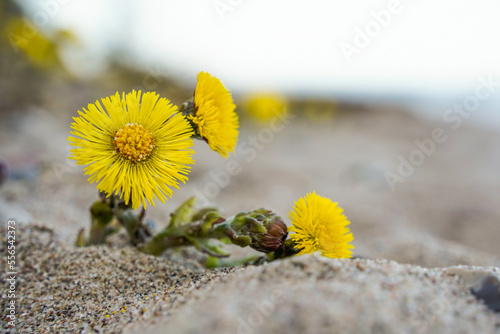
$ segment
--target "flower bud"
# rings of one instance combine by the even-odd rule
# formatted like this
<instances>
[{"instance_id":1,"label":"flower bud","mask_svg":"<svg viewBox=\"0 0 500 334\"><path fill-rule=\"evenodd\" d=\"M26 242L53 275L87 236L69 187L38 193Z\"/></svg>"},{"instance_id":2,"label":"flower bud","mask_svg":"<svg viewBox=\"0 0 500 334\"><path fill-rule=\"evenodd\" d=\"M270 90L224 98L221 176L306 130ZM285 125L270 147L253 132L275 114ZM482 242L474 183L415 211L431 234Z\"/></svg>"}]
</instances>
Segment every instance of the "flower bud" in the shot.
<instances>
[{"instance_id":1,"label":"flower bud","mask_svg":"<svg viewBox=\"0 0 500 334\"><path fill-rule=\"evenodd\" d=\"M251 234L252 242L250 247L258 251L266 253L274 252L282 246L287 236L287 228L281 218L270 211L268 211L266 219L262 222L268 232L262 234L260 233Z\"/></svg>"},{"instance_id":2,"label":"flower bud","mask_svg":"<svg viewBox=\"0 0 500 334\"><path fill-rule=\"evenodd\" d=\"M282 219L270 210L261 209L237 214L234 218L228 218L232 229L234 230L234 234L231 238L233 242L241 246L249 246L259 251L267 253L272 252L281 247L287 235L287 228Z\"/></svg>"}]
</instances>

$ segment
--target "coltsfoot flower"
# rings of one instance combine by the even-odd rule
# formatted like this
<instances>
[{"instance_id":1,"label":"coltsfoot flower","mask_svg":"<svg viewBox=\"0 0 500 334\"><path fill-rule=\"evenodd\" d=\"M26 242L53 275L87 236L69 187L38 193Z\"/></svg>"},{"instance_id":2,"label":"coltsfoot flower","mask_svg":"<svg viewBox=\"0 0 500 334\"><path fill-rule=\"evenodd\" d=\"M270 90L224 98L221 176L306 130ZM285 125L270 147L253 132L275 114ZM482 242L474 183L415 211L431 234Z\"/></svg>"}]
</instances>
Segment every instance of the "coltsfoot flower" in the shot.
<instances>
[{"instance_id":1,"label":"coltsfoot flower","mask_svg":"<svg viewBox=\"0 0 500 334\"><path fill-rule=\"evenodd\" d=\"M64 44L76 42L76 38L74 34L67 30L58 30L48 36L38 29L34 29L28 26L25 19L21 17L15 16L8 20L4 28L5 35L10 37L9 39L17 54L17 49L21 50L30 62L36 66L47 69L60 67L63 65L59 55L59 51Z\"/></svg>"},{"instance_id":2,"label":"coltsfoot flower","mask_svg":"<svg viewBox=\"0 0 500 334\"><path fill-rule=\"evenodd\" d=\"M184 116L191 122L197 136L206 141L212 150L217 152L226 158L230 152L234 152L238 136L238 117L235 111L236 107L229 91L223 85L220 80L205 72L198 73L198 79L193 99L185 103L181 109Z\"/></svg>"},{"instance_id":3,"label":"coltsfoot flower","mask_svg":"<svg viewBox=\"0 0 500 334\"><path fill-rule=\"evenodd\" d=\"M245 107L249 114L254 118L262 123L266 123L274 119L279 118L281 119L287 117L287 113L288 113L285 99L282 95L268 93L266 94L259 94L251 95L246 98Z\"/></svg>"},{"instance_id":4,"label":"coltsfoot flower","mask_svg":"<svg viewBox=\"0 0 500 334\"><path fill-rule=\"evenodd\" d=\"M292 226L288 228L290 232L296 232L290 235L291 240L295 242L295 247L301 249L297 255L313 253L317 251L321 251L323 256L334 258L351 258L353 246L349 243L353 241L353 236L348 227L350 223L337 203L332 202L330 199L322 197L313 192L298 200L295 204L294 209L290 211L289 217L292 221Z\"/></svg>"},{"instance_id":5,"label":"coltsfoot flower","mask_svg":"<svg viewBox=\"0 0 500 334\"><path fill-rule=\"evenodd\" d=\"M124 199L127 205L131 202L132 208L136 209L142 204L146 207L146 202L154 206L156 200L164 202L174 194L171 187L179 189L178 183L187 181L190 168L188 164L194 163L191 156L194 152L191 148L193 132L189 124L170 101L153 92L144 93L133 91L121 97L117 94L101 99L102 105L99 101L78 112L80 117L74 117L70 133L76 137L68 137L69 144L76 148L70 150L71 154L70 159L74 159L78 165L88 165L84 170L90 183L97 182L97 188L108 196L114 193Z\"/></svg>"}]
</instances>

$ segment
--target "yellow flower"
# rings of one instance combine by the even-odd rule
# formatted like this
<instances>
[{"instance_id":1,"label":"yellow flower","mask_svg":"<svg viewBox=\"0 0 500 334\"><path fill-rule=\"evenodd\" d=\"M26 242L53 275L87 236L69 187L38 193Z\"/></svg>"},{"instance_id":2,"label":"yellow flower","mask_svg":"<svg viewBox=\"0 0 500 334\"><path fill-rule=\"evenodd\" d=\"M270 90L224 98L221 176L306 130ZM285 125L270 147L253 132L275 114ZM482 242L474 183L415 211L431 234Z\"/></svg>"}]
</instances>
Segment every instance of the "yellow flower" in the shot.
<instances>
[{"instance_id":1,"label":"yellow flower","mask_svg":"<svg viewBox=\"0 0 500 334\"><path fill-rule=\"evenodd\" d=\"M234 152L238 136L238 117L235 111L236 106L233 102L230 92L224 87L220 80L203 71L198 74L198 80L194 95L193 106L183 111L189 121L193 123L196 133L207 142L212 150L217 152L226 158L229 152Z\"/></svg>"},{"instance_id":2,"label":"yellow flower","mask_svg":"<svg viewBox=\"0 0 500 334\"><path fill-rule=\"evenodd\" d=\"M40 31L27 25L28 21L19 17L16 17L8 21L4 30L10 41L14 46L22 51L32 63L38 66L47 68L60 65L60 60L58 52L58 44ZM28 34L25 32L27 31L31 32Z\"/></svg>"},{"instance_id":3,"label":"yellow flower","mask_svg":"<svg viewBox=\"0 0 500 334\"><path fill-rule=\"evenodd\" d=\"M350 223L345 216L342 209L338 205L327 198L321 197L314 192L307 194L305 198L300 198L295 204L294 209L290 211L289 217L292 221L292 225L288 230L295 233L291 234L291 238L295 243L297 248L302 249L297 255L313 253L317 251L321 251L323 256L334 258L351 258L353 246L349 244L353 240L353 236L348 227Z\"/></svg>"},{"instance_id":4,"label":"yellow flower","mask_svg":"<svg viewBox=\"0 0 500 334\"><path fill-rule=\"evenodd\" d=\"M170 187L178 188L178 182L186 182L190 167L186 164L193 164L192 153L192 130L189 124L168 100L153 92L146 92L141 96L141 92L132 91L120 98L119 94L102 99L102 105L98 102L88 105L88 110L79 111L79 117L74 117L70 133L81 138L68 137L68 142L76 148L71 150L70 159L74 159L80 165L88 165L84 170L90 183L97 182L97 189L103 191L109 196L114 192L122 197L127 205L130 200L134 209L138 208L141 203L146 207L146 201L154 206L154 200L166 201L174 193Z\"/></svg>"},{"instance_id":5,"label":"yellow flower","mask_svg":"<svg viewBox=\"0 0 500 334\"><path fill-rule=\"evenodd\" d=\"M284 118L287 113L286 103L285 98L277 94L265 93L267 94L259 94L251 95L246 98L245 106L250 115L259 121L264 123L276 118Z\"/></svg>"}]
</instances>

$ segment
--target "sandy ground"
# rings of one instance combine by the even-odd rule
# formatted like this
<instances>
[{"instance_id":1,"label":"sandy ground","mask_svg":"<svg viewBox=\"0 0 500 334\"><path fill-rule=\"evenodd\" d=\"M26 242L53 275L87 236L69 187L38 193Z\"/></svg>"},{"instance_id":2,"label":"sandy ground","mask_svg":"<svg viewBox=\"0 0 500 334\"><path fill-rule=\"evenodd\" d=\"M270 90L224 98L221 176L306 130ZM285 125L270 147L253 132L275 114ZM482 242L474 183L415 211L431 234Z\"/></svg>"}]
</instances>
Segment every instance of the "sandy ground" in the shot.
<instances>
[{"instance_id":1,"label":"sandy ground","mask_svg":"<svg viewBox=\"0 0 500 334\"><path fill-rule=\"evenodd\" d=\"M285 288L297 287L296 295L286 296L286 308L271 317L255 333L275 332L278 325L290 332L307 333L307 329L294 331L292 325L305 326L311 321L301 316L306 308L324 308L314 320L320 323L317 333L338 327L347 332L441 332L456 320L468 332L498 333L498 317L471 296L462 281L443 275L440 269L428 271L414 265L430 268L457 265L500 266L500 209L499 205L500 132L474 127L466 123L455 131L447 124L436 124L416 118L387 106L368 111L352 111L316 120L296 117L275 132L253 125L245 126L240 135L240 153L225 160L209 150L202 142L196 143L196 161L188 183L181 188L168 203L149 209L147 214L161 229L166 223L169 212L193 194L222 208L228 215L261 207L271 209L286 218L296 199L312 191L339 202L350 220L355 239L355 254L364 258L353 263L319 260L307 270L323 272L340 270L342 275L303 280L295 278L301 270L294 267L293 260L236 274L225 271L207 272L193 264L187 266L182 259L174 264L126 250L100 248L74 249L72 244L79 228L88 226L88 206L96 197L95 187L87 184L80 168L67 161L68 147L66 141L71 114L33 110L2 120L0 127L0 158L9 161L11 179L0 188L0 218L3 226L12 217L20 224L35 222L54 229L53 242L49 248L46 241L32 241L45 246L26 248L24 256L32 262L40 262L46 269L33 273L26 269L22 279L31 282L23 292L37 295L35 305L25 307L35 313L35 308L50 309L42 292L54 292L74 284L75 277L61 283L61 267L83 277L80 286L88 286L94 277L90 267L124 270L136 284L146 278L150 266L162 267L163 273L153 279L166 283L157 289L147 289L140 293L161 295L157 302L149 303L145 315L136 306L127 320L106 320L106 312L122 312L125 302L116 302L117 298L129 298L137 285L128 285L103 299L78 300L87 314L74 314L70 317L89 317L110 322L101 332L137 331L133 325L140 324L142 332L158 323L168 323L170 332L196 332L202 328L214 333L238 332L238 312L247 312L249 294L239 284L254 282L256 275L274 283L262 294L281 284L270 278L283 275ZM411 175L391 189L385 178L386 171L397 173L400 155L407 159L417 148L415 141L431 138L435 128L442 128L447 136ZM172 274L181 271L190 273L179 284L184 287L194 277L214 277L215 282L199 284L199 292L187 296L185 306L173 307L167 296L169 289L176 287L171 280ZM428 319L429 295L442 294L447 306L444 311L427 322L423 331L402 321L405 307L424 308L424 319ZM379 306L387 309L387 314L372 313L359 327L352 325L360 314ZM361 300L351 314L341 304L320 299L323 292L350 305ZM395 277L396 292L377 288L388 277ZM31 328L46 328L45 332L52 332L50 318L42 317ZM61 327L67 330L91 332L90 320L75 327ZM237 161L240 168L232 176L226 172L230 161ZM95 289L110 289L114 282L100 279ZM362 276L355 269L360 262L372 269ZM358 289L353 282L374 280ZM214 320L208 317L214 308L221 308ZM422 269L436 279L421 278ZM77 269L70 269L70 262L83 264ZM33 230L31 226L24 233L32 239ZM29 323L30 313L26 311L24 323ZM298 302L307 296L314 296L302 304ZM387 261L392 260L413 265L407 266ZM169 315L170 310L178 315L174 320ZM283 327L287 319L296 321ZM338 282L330 284L334 277L340 277ZM264 299L259 293L254 302ZM369 262L378 257L386 260ZM122 262L129 267L119 269ZM130 267L131 258L137 265ZM316 284L321 287L313 293Z\"/></svg>"},{"instance_id":2,"label":"sandy ground","mask_svg":"<svg viewBox=\"0 0 500 334\"><path fill-rule=\"evenodd\" d=\"M322 195L338 201L351 221L359 252L370 255L363 247L367 240L380 236L397 234L399 230L408 228L494 254L499 255L500 221L499 193L500 145L500 132L472 127L466 124L456 130L416 119L404 113L381 108L383 110L342 113L338 117L315 122L298 118L291 120L279 133L253 126L245 127L240 136L240 153L225 160L209 150L203 142L196 142L196 162L188 183L175 192L174 197L167 203L148 209L148 215L161 227L168 213L193 194L198 195L202 204L208 201L222 208L228 214L261 207L269 208L285 217L296 199L313 190ZM34 220L55 227L62 240L70 242L78 228L88 226L88 205L96 196L95 187L87 184L80 168L67 159L69 147L66 142L71 114L66 113L59 116L39 109L1 123L0 141L1 145L0 156L9 162L11 169L11 181L0 188L0 218L15 217L22 221ZM435 152L404 181L396 184L392 192L384 176L387 171L397 173L400 155L407 159L417 147L413 141L431 138L432 130L440 126L447 131L449 139L444 144L437 144ZM239 163L236 175L229 175L226 170L235 160Z\"/></svg>"},{"instance_id":3,"label":"sandy ground","mask_svg":"<svg viewBox=\"0 0 500 334\"><path fill-rule=\"evenodd\" d=\"M500 284L500 269L493 267L458 267L429 269L386 260L352 259L330 259L317 255L296 257L263 265L240 268L205 270L190 258L192 253L167 252L166 257L155 257L142 254L131 248L90 247L84 248L70 248L60 244L54 231L42 225L28 225L18 229L16 260L19 268L16 281L17 325L12 329L7 328L6 313L2 314L2 333L186 333L432 333L500 333L500 318L470 293L469 289L486 277ZM9 298L1 298L2 310L7 310ZM2 286L4 292L7 288L8 282ZM7 233L3 227L2 236Z\"/></svg>"}]
</instances>

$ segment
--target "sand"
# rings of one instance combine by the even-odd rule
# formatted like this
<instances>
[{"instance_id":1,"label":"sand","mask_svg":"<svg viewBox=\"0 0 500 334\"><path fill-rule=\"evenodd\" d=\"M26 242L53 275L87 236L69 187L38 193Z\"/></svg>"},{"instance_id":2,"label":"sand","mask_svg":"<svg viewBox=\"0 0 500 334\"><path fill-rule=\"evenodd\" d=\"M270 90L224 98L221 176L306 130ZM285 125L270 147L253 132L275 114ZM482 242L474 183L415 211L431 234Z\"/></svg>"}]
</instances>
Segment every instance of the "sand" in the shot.
<instances>
[{"instance_id":1,"label":"sand","mask_svg":"<svg viewBox=\"0 0 500 334\"><path fill-rule=\"evenodd\" d=\"M233 269L204 270L194 261L173 262L168 259L145 255L131 248L114 249L105 246L82 248L73 248L63 247L57 240L53 231L39 225L29 225L17 231L17 253L18 273L16 283L19 309L16 329L20 333L119 333L129 323L165 315L172 311L186 300L186 295L211 281L229 274ZM9 299L2 295L2 310L6 310ZM2 331L8 333L6 319L3 314L2 319ZM6 231L2 228L2 236L6 236ZM2 285L2 292L6 291L6 285ZM7 256L2 248L2 257Z\"/></svg>"},{"instance_id":2,"label":"sand","mask_svg":"<svg viewBox=\"0 0 500 334\"><path fill-rule=\"evenodd\" d=\"M306 334L325 333L491 333L500 332L500 317L490 312L470 294L458 276L451 275L442 269L428 269L410 265L402 265L388 260L340 260L310 255L279 261L264 266L244 268L218 282L198 291L195 299L185 304L172 315L153 327L152 333L164 333L166 328L169 333L302 333ZM137 334L141 332L140 323L134 331L127 332Z\"/></svg>"},{"instance_id":3,"label":"sand","mask_svg":"<svg viewBox=\"0 0 500 334\"><path fill-rule=\"evenodd\" d=\"M19 268L16 282L19 307L16 332L3 326L4 333L174 333L455 333L500 333L500 315L491 311L469 292L470 286L486 275L492 275L500 279L500 267L458 267L429 269L382 259L330 259L317 255L295 257L260 266L226 269L204 270L196 262L187 260L184 253L167 258L144 255L129 247L113 248L105 246L82 248L67 247L58 242L53 230L39 225L29 225L18 230L18 251L16 255ZM8 299L3 296L1 308L6 310Z\"/></svg>"},{"instance_id":4,"label":"sand","mask_svg":"<svg viewBox=\"0 0 500 334\"><path fill-rule=\"evenodd\" d=\"M3 227L11 217L23 228L18 231L18 333L296 333L500 333L499 317L470 293L471 283L451 268L460 264L484 277L485 272L496 275L500 266L500 214L497 172L500 168L499 133L466 124L458 130L403 183L392 192L385 181L384 171L398 169L398 155L407 156L415 147L414 140L426 138L437 125L389 108L376 111L353 111L319 122L301 118L295 120L257 150L254 158L244 155L223 160L201 143L196 143L196 164L187 183L164 205L149 209L147 215L159 229L167 224L169 213L190 196L198 194L231 215L240 211L266 207L285 217L296 199L313 190L340 203L352 223L356 260L335 260L312 256L293 258L258 267L206 270L199 265L194 251L170 252L159 259L126 247L92 247L80 249L72 247L77 231L89 224L89 206L96 197L95 187L88 184L80 168L67 163L66 139L70 114L64 110L50 112L39 109L19 114L0 124L1 158L8 161L11 172L9 181L0 187L0 222ZM238 161L242 170L224 183L221 174L231 160ZM261 133L256 126L245 126L239 140L245 142ZM216 196L205 191L208 184L220 183ZM2 313L2 333L15 333L5 327L5 313ZM265 309L274 293L272 311ZM7 255L1 247L2 266ZM3 279L2 296L8 283ZM3 311L8 299L2 298ZM6 230L2 230L3 246Z\"/></svg>"}]
</instances>

